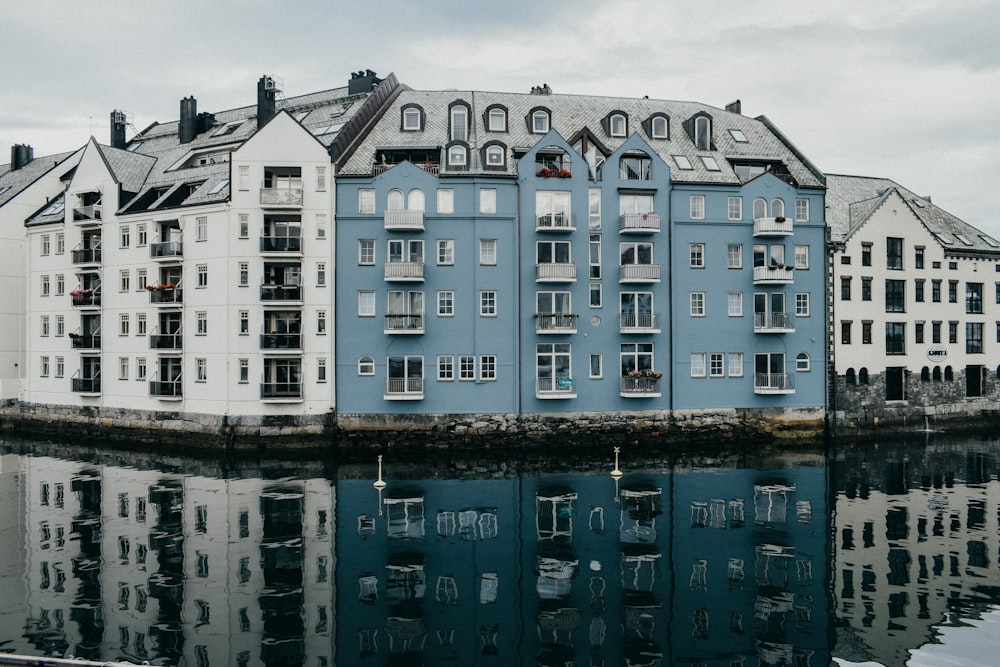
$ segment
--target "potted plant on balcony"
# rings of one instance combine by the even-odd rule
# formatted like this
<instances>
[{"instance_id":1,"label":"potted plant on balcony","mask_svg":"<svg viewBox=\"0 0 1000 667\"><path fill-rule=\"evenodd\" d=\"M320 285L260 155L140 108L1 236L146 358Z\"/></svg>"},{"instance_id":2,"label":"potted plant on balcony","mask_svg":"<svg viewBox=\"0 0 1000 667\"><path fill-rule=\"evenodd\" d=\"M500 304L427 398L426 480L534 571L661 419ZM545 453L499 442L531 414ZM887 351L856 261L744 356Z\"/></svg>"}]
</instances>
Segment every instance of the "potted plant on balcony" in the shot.
<instances>
[{"instance_id":1,"label":"potted plant on balcony","mask_svg":"<svg viewBox=\"0 0 1000 667\"><path fill-rule=\"evenodd\" d=\"M650 369L648 370L641 370L633 369L628 372L627 377L634 378L643 378L658 379L662 378L662 372L655 371Z\"/></svg>"},{"instance_id":2,"label":"potted plant on balcony","mask_svg":"<svg viewBox=\"0 0 1000 667\"><path fill-rule=\"evenodd\" d=\"M80 288L71 291L70 294L72 296L88 296L92 294L93 290L89 288Z\"/></svg>"},{"instance_id":3,"label":"potted plant on balcony","mask_svg":"<svg viewBox=\"0 0 1000 667\"><path fill-rule=\"evenodd\" d=\"M559 178L570 178L572 175L570 170L564 168L560 168L557 174Z\"/></svg>"}]
</instances>

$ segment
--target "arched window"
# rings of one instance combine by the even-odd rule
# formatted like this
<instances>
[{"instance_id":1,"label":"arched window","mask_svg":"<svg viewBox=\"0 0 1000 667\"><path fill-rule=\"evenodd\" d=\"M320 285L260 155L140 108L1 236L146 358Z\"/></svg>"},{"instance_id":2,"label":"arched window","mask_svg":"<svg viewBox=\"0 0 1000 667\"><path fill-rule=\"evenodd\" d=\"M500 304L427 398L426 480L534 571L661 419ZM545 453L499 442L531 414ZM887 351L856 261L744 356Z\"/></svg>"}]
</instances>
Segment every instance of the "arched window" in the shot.
<instances>
[{"instance_id":1,"label":"arched window","mask_svg":"<svg viewBox=\"0 0 1000 667\"><path fill-rule=\"evenodd\" d=\"M406 105L401 110L401 130L405 132L422 131L424 128L424 118L423 109L417 105Z\"/></svg>"},{"instance_id":2,"label":"arched window","mask_svg":"<svg viewBox=\"0 0 1000 667\"><path fill-rule=\"evenodd\" d=\"M404 209L404 197L402 191L394 189L388 193L387 202L387 210L400 210Z\"/></svg>"},{"instance_id":3,"label":"arched window","mask_svg":"<svg viewBox=\"0 0 1000 667\"><path fill-rule=\"evenodd\" d=\"M756 198L753 203L753 215L754 219L767 218L767 203L765 199L761 198Z\"/></svg>"},{"instance_id":4,"label":"arched window","mask_svg":"<svg viewBox=\"0 0 1000 667\"><path fill-rule=\"evenodd\" d=\"M363 376L370 376L374 375L375 369L374 361L372 357L367 355L362 355L358 361L358 375Z\"/></svg>"},{"instance_id":5,"label":"arched window","mask_svg":"<svg viewBox=\"0 0 1000 667\"><path fill-rule=\"evenodd\" d=\"M460 144L456 144L448 148L447 155L449 169L463 169L467 167L468 163L468 152L466 147Z\"/></svg>"},{"instance_id":6,"label":"arched window","mask_svg":"<svg viewBox=\"0 0 1000 667\"><path fill-rule=\"evenodd\" d=\"M798 354L796 358L796 371L803 372L810 371L811 363L810 358L808 354L803 352Z\"/></svg>"},{"instance_id":7,"label":"arched window","mask_svg":"<svg viewBox=\"0 0 1000 667\"><path fill-rule=\"evenodd\" d=\"M942 378L941 368L939 366L935 366L933 370L932 376L934 382L941 382Z\"/></svg>"},{"instance_id":8,"label":"arched window","mask_svg":"<svg viewBox=\"0 0 1000 667\"><path fill-rule=\"evenodd\" d=\"M775 198L771 204L771 216L776 218L785 216L785 208L784 201L779 198Z\"/></svg>"},{"instance_id":9,"label":"arched window","mask_svg":"<svg viewBox=\"0 0 1000 667\"><path fill-rule=\"evenodd\" d=\"M867 368L863 367L858 371L858 383L861 385L867 385L869 380Z\"/></svg>"},{"instance_id":10,"label":"arched window","mask_svg":"<svg viewBox=\"0 0 1000 667\"><path fill-rule=\"evenodd\" d=\"M921 382L930 382L930 370L928 366L924 366L921 371Z\"/></svg>"},{"instance_id":11,"label":"arched window","mask_svg":"<svg viewBox=\"0 0 1000 667\"><path fill-rule=\"evenodd\" d=\"M706 116L696 117L694 126L695 130L695 143L697 148L701 150L711 150L711 119Z\"/></svg>"},{"instance_id":12,"label":"arched window","mask_svg":"<svg viewBox=\"0 0 1000 667\"><path fill-rule=\"evenodd\" d=\"M506 109L499 107L494 107L489 109L487 116L487 130L493 132L507 132L507 114Z\"/></svg>"},{"instance_id":13,"label":"arched window","mask_svg":"<svg viewBox=\"0 0 1000 667\"><path fill-rule=\"evenodd\" d=\"M954 381L953 370L950 365L945 367L944 374L944 381Z\"/></svg>"},{"instance_id":14,"label":"arched window","mask_svg":"<svg viewBox=\"0 0 1000 667\"><path fill-rule=\"evenodd\" d=\"M485 150L485 159L484 161L486 168L501 168L505 167L505 150L503 146L494 144L486 147Z\"/></svg>"},{"instance_id":15,"label":"arched window","mask_svg":"<svg viewBox=\"0 0 1000 667\"><path fill-rule=\"evenodd\" d=\"M530 120L530 129L532 133L539 134L544 134L548 132L550 128L550 124L551 120L549 111L545 109L536 109L531 113Z\"/></svg>"},{"instance_id":16,"label":"arched window","mask_svg":"<svg viewBox=\"0 0 1000 667\"><path fill-rule=\"evenodd\" d=\"M625 137L627 134L627 119L625 115L621 113L614 113L609 117L608 130L608 134L613 137Z\"/></svg>"},{"instance_id":17,"label":"arched window","mask_svg":"<svg viewBox=\"0 0 1000 667\"><path fill-rule=\"evenodd\" d=\"M450 109L450 139L453 141L467 141L469 133L469 110L465 103L455 102Z\"/></svg>"},{"instance_id":18,"label":"arched window","mask_svg":"<svg viewBox=\"0 0 1000 667\"><path fill-rule=\"evenodd\" d=\"M668 119L664 116L653 116L650 120L650 136L654 139L668 139L669 137Z\"/></svg>"},{"instance_id":19,"label":"arched window","mask_svg":"<svg viewBox=\"0 0 1000 667\"><path fill-rule=\"evenodd\" d=\"M845 374L845 381L847 385L855 385L856 381L855 372L853 368L848 368Z\"/></svg>"},{"instance_id":20,"label":"arched window","mask_svg":"<svg viewBox=\"0 0 1000 667\"><path fill-rule=\"evenodd\" d=\"M425 199L423 191L419 189L413 189L409 191L407 198L407 208L411 210L425 211Z\"/></svg>"}]
</instances>

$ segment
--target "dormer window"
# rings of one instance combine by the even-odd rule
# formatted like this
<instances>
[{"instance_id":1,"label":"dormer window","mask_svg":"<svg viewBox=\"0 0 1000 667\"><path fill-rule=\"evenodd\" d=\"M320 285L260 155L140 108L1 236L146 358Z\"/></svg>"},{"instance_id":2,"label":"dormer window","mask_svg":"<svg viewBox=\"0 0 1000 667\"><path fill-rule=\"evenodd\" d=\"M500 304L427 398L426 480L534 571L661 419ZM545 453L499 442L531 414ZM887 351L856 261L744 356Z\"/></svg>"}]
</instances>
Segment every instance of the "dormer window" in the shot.
<instances>
[{"instance_id":1,"label":"dormer window","mask_svg":"<svg viewBox=\"0 0 1000 667\"><path fill-rule=\"evenodd\" d=\"M408 132L423 131L424 127L424 116L423 109L417 105L409 105L402 108L401 113L401 131Z\"/></svg>"},{"instance_id":2,"label":"dormer window","mask_svg":"<svg viewBox=\"0 0 1000 667\"><path fill-rule=\"evenodd\" d=\"M546 109L536 109L531 112L530 117L530 132L537 134L544 134L548 132L550 128L550 112Z\"/></svg>"},{"instance_id":3,"label":"dormer window","mask_svg":"<svg viewBox=\"0 0 1000 667\"><path fill-rule=\"evenodd\" d=\"M695 119L694 127L695 131L695 143L698 149L703 150L711 150L711 119L706 116L701 116Z\"/></svg>"},{"instance_id":4,"label":"dormer window","mask_svg":"<svg viewBox=\"0 0 1000 667\"><path fill-rule=\"evenodd\" d=\"M604 120L605 130L610 137L623 137L627 136L628 126L627 116L621 112L613 112Z\"/></svg>"},{"instance_id":5,"label":"dormer window","mask_svg":"<svg viewBox=\"0 0 1000 667\"><path fill-rule=\"evenodd\" d=\"M650 180L652 177L652 161L646 153L624 154L620 159L619 177L623 180Z\"/></svg>"},{"instance_id":6,"label":"dormer window","mask_svg":"<svg viewBox=\"0 0 1000 667\"><path fill-rule=\"evenodd\" d=\"M669 139L668 117L661 115L651 116L648 122L647 134L653 139Z\"/></svg>"},{"instance_id":7,"label":"dormer window","mask_svg":"<svg viewBox=\"0 0 1000 667\"><path fill-rule=\"evenodd\" d=\"M506 109L500 106L495 106L488 109L486 120L487 130L491 132L507 132L507 113Z\"/></svg>"},{"instance_id":8,"label":"dormer window","mask_svg":"<svg viewBox=\"0 0 1000 667\"><path fill-rule=\"evenodd\" d=\"M467 141L469 134L469 109L464 102L454 102L450 108L449 113L449 121L450 123L449 134L451 141Z\"/></svg>"},{"instance_id":9,"label":"dormer window","mask_svg":"<svg viewBox=\"0 0 1000 667\"><path fill-rule=\"evenodd\" d=\"M451 145L447 150L448 167L453 170L457 169L464 170L468 164L468 151L465 145L459 144Z\"/></svg>"},{"instance_id":10,"label":"dormer window","mask_svg":"<svg viewBox=\"0 0 1000 667\"><path fill-rule=\"evenodd\" d=\"M503 169L506 165L506 160L505 147L501 144L492 144L487 146L484 151L484 164L487 169Z\"/></svg>"}]
</instances>

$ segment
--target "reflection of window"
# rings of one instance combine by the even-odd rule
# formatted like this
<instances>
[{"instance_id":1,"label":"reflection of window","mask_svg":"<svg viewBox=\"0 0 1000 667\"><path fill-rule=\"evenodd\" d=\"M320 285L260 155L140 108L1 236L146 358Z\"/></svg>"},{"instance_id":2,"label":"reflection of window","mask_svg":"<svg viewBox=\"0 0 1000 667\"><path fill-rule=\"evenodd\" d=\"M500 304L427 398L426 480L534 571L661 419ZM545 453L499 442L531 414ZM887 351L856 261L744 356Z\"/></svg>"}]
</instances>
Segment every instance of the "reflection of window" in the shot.
<instances>
[{"instance_id":1,"label":"reflection of window","mask_svg":"<svg viewBox=\"0 0 1000 667\"><path fill-rule=\"evenodd\" d=\"M689 583L689 588L693 591L702 591L707 590L707 560L700 559L695 561L692 566L692 572Z\"/></svg>"},{"instance_id":2,"label":"reflection of window","mask_svg":"<svg viewBox=\"0 0 1000 667\"><path fill-rule=\"evenodd\" d=\"M539 540L567 540L572 537L573 523L572 525L573 507L577 497L577 493L569 493L556 496L536 496L536 531Z\"/></svg>"},{"instance_id":3,"label":"reflection of window","mask_svg":"<svg viewBox=\"0 0 1000 667\"><path fill-rule=\"evenodd\" d=\"M405 498L403 499L388 499L384 500L388 524L387 526L388 536L391 539L414 538L424 538L424 503L422 498Z\"/></svg>"}]
</instances>

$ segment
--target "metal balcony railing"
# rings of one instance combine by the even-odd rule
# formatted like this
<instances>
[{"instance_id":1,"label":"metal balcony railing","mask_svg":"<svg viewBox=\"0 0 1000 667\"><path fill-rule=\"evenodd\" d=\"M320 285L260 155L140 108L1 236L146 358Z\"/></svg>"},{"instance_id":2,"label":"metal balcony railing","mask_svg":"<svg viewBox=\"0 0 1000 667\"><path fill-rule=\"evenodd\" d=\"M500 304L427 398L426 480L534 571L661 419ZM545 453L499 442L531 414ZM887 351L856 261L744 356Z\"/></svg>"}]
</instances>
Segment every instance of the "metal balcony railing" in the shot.
<instances>
[{"instance_id":1,"label":"metal balcony railing","mask_svg":"<svg viewBox=\"0 0 1000 667\"><path fill-rule=\"evenodd\" d=\"M627 213L621 215L619 219L619 229L620 233L650 233L660 231L661 221L659 214L653 213Z\"/></svg>"},{"instance_id":2,"label":"metal balcony railing","mask_svg":"<svg viewBox=\"0 0 1000 667\"><path fill-rule=\"evenodd\" d=\"M260 205L264 207L284 207L297 208L303 206L303 189L299 188L262 188L260 191Z\"/></svg>"},{"instance_id":3,"label":"metal balcony railing","mask_svg":"<svg viewBox=\"0 0 1000 667\"><path fill-rule=\"evenodd\" d=\"M421 375L420 377L394 378L386 378L384 399L422 399L424 396L424 379Z\"/></svg>"},{"instance_id":4,"label":"metal balcony railing","mask_svg":"<svg viewBox=\"0 0 1000 667\"><path fill-rule=\"evenodd\" d=\"M270 333L260 334L260 349L271 350L296 350L301 349L302 343L302 337L301 333L284 333L280 334Z\"/></svg>"},{"instance_id":5,"label":"metal balcony railing","mask_svg":"<svg viewBox=\"0 0 1000 667\"><path fill-rule=\"evenodd\" d=\"M167 259L183 257L183 243L177 240L154 243L150 243L150 257L156 259Z\"/></svg>"},{"instance_id":6,"label":"metal balcony railing","mask_svg":"<svg viewBox=\"0 0 1000 667\"><path fill-rule=\"evenodd\" d=\"M302 301L302 287L299 285L282 285L262 284L260 290L260 299L263 301Z\"/></svg>"},{"instance_id":7,"label":"metal balcony railing","mask_svg":"<svg viewBox=\"0 0 1000 667\"><path fill-rule=\"evenodd\" d=\"M424 314L387 314L385 317L385 333L394 334L419 334L424 332Z\"/></svg>"},{"instance_id":8,"label":"metal balcony railing","mask_svg":"<svg viewBox=\"0 0 1000 667\"><path fill-rule=\"evenodd\" d=\"M758 394L785 394L794 393L794 384L793 379L788 373L755 373L754 378L754 391Z\"/></svg>"},{"instance_id":9,"label":"metal balcony railing","mask_svg":"<svg viewBox=\"0 0 1000 667\"><path fill-rule=\"evenodd\" d=\"M264 382L260 384L260 396L262 399L289 398L302 398L302 382Z\"/></svg>"},{"instance_id":10,"label":"metal balcony railing","mask_svg":"<svg viewBox=\"0 0 1000 667\"><path fill-rule=\"evenodd\" d=\"M540 334L563 333L575 333L579 316L575 313L536 313L536 332Z\"/></svg>"}]
</instances>

